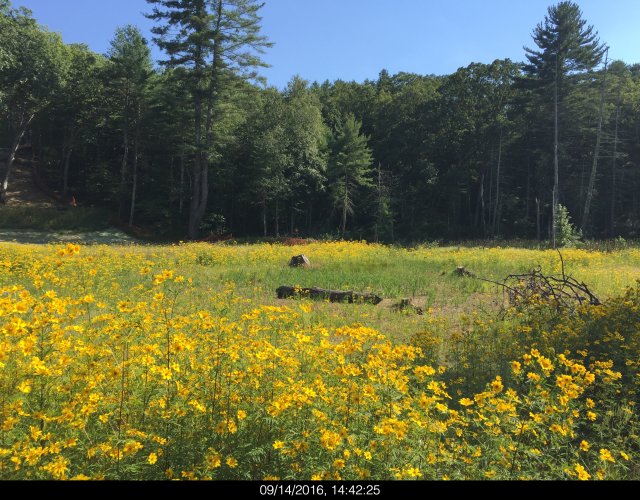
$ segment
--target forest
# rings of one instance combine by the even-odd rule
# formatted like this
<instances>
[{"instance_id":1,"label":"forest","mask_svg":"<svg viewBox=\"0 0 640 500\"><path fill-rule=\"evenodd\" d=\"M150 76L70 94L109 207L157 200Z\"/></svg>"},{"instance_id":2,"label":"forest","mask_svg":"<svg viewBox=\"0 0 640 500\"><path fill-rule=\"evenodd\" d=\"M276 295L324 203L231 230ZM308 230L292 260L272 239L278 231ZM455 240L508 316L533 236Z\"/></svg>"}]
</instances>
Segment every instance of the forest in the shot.
<instances>
[{"instance_id":1,"label":"forest","mask_svg":"<svg viewBox=\"0 0 640 500\"><path fill-rule=\"evenodd\" d=\"M63 197L76 199L80 207L108 207L123 224L148 228L167 237L195 239L208 235L333 237L381 242L515 238L563 243L558 220L572 221L578 236L592 239L640 236L640 65L609 59L608 47L574 2L564 1L550 7L543 20L531 19L532 40L522 51L522 61L496 60L492 64L471 63L449 75L391 74L382 68L377 80L309 82L294 76L284 90L273 87L260 78L260 68L267 64L270 42L261 29L260 2L253 0L149 0L147 16L155 21L153 40L147 40L133 24L116 29L107 54L94 53L84 44L64 44L60 35L43 28L26 8L14 8L9 0L0 0L0 146L2 197L12 181L12 167L23 146L29 144L36 176ZM166 56L158 64L151 60L151 44L157 44Z\"/></svg>"},{"instance_id":2,"label":"forest","mask_svg":"<svg viewBox=\"0 0 640 500\"><path fill-rule=\"evenodd\" d=\"M299 481L300 494L339 495L374 481L368 495L398 494L390 480L639 480L640 471L640 65L617 60L575 2L561 1L531 21L532 37L520 60L472 63L449 75L380 72L376 80L309 82L296 75L281 89L262 78L272 44L262 22L260 0L147 0L146 16L154 23L149 39L134 24L117 28L104 55L42 27L30 11L0 0L0 480L222 480L238 496L238 487L272 496L298 494L286 487Z\"/></svg>"}]
</instances>

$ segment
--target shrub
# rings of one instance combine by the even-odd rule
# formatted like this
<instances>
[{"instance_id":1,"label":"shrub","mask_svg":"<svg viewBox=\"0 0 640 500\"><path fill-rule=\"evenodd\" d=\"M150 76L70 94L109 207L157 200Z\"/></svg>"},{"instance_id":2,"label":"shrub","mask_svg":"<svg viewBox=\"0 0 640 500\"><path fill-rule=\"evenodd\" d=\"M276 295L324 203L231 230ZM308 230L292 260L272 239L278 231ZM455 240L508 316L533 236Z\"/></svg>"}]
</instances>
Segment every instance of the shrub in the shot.
<instances>
[{"instance_id":1,"label":"shrub","mask_svg":"<svg viewBox=\"0 0 640 500\"><path fill-rule=\"evenodd\" d=\"M556 242L559 247L578 247L581 243L582 235L581 231L577 230L573 224L567 208L559 204L557 208L556 217Z\"/></svg>"}]
</instances>

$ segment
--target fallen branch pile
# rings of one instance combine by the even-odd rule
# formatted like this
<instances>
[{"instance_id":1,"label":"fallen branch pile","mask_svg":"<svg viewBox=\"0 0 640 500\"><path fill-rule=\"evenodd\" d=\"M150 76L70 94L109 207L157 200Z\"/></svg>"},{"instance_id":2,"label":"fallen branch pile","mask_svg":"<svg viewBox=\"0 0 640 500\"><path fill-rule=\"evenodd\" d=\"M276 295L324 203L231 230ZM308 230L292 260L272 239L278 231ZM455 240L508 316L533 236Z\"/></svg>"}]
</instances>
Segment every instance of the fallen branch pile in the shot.
<instances>
[{"instance_id":1,"label":"fallen branch pile","mask_svg":"<svg viewBox=\"0 0 640 500\"><path fill-rule=\"evenodd\" d=\"M479 278L482 281L488 282L502 287L507 296L509 305L518 309L541 302L553 303L558 309L573 310L579 305L586 303L596 306L600 305L601 301L588 287L584 282L579 282L573 277L566 275L563 257L559 251L562 267L562 276L545 275L540 266L524 274L513 274L508 276L500 282Z\"/></svg>"}]
</instances>

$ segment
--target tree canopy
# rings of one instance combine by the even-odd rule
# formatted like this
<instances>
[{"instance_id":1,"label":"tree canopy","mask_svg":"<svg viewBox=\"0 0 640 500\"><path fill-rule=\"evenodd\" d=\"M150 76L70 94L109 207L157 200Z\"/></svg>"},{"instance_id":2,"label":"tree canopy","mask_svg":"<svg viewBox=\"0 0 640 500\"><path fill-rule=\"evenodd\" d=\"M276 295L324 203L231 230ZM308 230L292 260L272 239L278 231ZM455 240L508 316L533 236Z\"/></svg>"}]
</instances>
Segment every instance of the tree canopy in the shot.
<instances>
[{"instance_id":1,"label":"tree canopy","mask_svg":"<svg viewBox=\"0 0 640 500\"><path fill-rule=\"evenodd\" d=\"M250 236L308 235L393 241L510 237L552 240L559 224L558 211L562 205L562 220L575 220L589 237L639 237L640 229L640 66L605 59L606 45L575 3L566 0L550 7L541 22L532 21L532 47L524 49L522 62L499 59L488 64L471 62L450 75L435 76L382 70L377 78L363 82L345 81L308 82L295 75L284 89L270 86L258 75L271 45L262 32L258 0L149 0L148 17L155 21L153 42L165 53L160 65L152 66L149 43L135 26L118 27L107 54L96 54L83 44L68 45L37 23L29 11L13 8L8 0L0 0L0 146L5 186L11 182L11 166L21 144L31 146L39 176L54 189L83 203L108 207L123 223L141 225L170 238L201 238L208 232Z\"/></svg>"}]
</instances>

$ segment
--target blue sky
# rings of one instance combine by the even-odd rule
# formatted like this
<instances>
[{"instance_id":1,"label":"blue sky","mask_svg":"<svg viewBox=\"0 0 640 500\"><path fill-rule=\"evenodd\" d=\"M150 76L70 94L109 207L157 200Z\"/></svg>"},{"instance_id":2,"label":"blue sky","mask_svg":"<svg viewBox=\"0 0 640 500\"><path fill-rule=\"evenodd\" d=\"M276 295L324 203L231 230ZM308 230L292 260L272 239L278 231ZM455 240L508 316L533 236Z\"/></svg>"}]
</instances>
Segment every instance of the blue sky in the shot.
<instances>
[{"instance_id":1,"label":"blue sky","mask_svg":"<svg viewBox=\"0 0 640 500\"><path fill-rule=\"evenodd\" d=\"M262 71L269 84L283 87L295 73L310 81L375 79L383 67L393 73L404 71L426 74L448 74L473 62L488 63L500 58L522 61L524 57L523 45L532 46L531 34L537 23L543 20L548 6L555 2L551 0L267 0L263 12L263 31L275 45L264 57L272 67ZM13 0L14 5L28 7L40 23L61 34L67 43L85 42L96 52L105 53L116 27L128 24L138 25L150 38L148 29L153 25L141 14L150 10L145 0ZM610 56L631 63L640 63L640 0L577 0L588 23L594 25L603 40L611 47ZM162 57L155 49L154 56Z\"/></svg>"}]
</instances>

